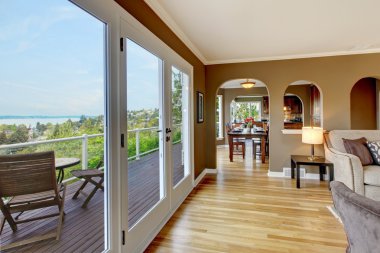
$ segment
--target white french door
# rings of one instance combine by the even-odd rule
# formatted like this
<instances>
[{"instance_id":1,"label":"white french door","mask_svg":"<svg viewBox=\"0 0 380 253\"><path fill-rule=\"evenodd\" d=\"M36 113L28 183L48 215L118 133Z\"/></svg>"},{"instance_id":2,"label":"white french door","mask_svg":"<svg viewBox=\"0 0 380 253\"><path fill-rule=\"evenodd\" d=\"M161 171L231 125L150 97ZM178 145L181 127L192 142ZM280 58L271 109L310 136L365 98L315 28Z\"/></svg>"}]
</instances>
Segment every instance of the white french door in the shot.
<instances>
[{"instance_id":1,"label":"white french door","mask_svg":"<svg viewBox=\"0 0 380 253\"><path fill-rule=\"evenodd\" d=\"M190 93L191 95L190 76L186 72L181 70L176 66L171 66L171 78L170 89L168 89L168 94L171 98L171 102L168 109L170 117L170 122L169 123L171 131L171 144L169 148L170 154L168 158L171 164L171 185L172 189L171 198L172 206L176 206L183 201L183 197L187 196L188 190L192 187L191 162L190 142L191 116L190 112L191 104Z\"/></svg>"},{"instance_id":2,"label":"white french door","mask_svg":"<svg viewBox=\"0 0 380 253\"><path fill-rule=\"evenodd\" d=\"M122 173L122 225L125 242L123 248L128 252L139 252L143 250L169 218L171 214L191 191L192 187L191 130L191 78L192 68L187 63L164 44L150 33L144 33L144 29L135 24L121 20L121 50L120 54L122 91L120 103L122 110L120 116L122 139L121 165Z\"/></svg>"}]
</instances>

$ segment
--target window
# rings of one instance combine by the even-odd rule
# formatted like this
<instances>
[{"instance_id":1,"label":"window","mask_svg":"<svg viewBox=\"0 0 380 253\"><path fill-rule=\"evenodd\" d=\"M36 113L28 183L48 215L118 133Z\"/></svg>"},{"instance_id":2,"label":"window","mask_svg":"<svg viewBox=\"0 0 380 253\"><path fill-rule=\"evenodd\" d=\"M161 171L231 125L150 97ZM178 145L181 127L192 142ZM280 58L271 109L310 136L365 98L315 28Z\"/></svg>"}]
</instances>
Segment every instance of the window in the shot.
<instances>
[{"instance_id":1,"label":"window","mask_svg":"<svg viewBox=\"0 0 380 253\"><path fill-rule=\"evenodd\" d=\"M260 121L261 119L262 103L261 101L247 102L238 102L234 99L231 104L231 117L233 122L243 122L246 118L250 118L251 117L256 121Z\"/></svg>"},{"instance_id":2,"label":"window","mask_svg":"<svg viewBox=\"0 0 380 253\"><path fill-rule=\"evenodd\" d=\"M108 185L108 139L105 125L108 117L105 97L107 70L106 62L107 54L106 46L107 24L66 0L47 1L43 0L23 1L0 1L0 4L0 86L0 154L33 153L47 151L54 151L57 169L56 173L58 182L67 182L65 205L66 216L60 241L47 240L43 242L36 242L16 249L22 252L29 251L49 252L60 251L71 251L82 252L87 251L100 252L108 247L107 237L108 217L107 199ZM40 220L20 228L16 236L6 224L0 238L0 249L7 244L27 240L35 236L43 236L56 229L56 220ZM104 191L96 191L89 202L85 204L86 197L81 195L73 200L74 194L83 183L73 176L70 171L97 167L104 170ZM48 209L39 209L32 212L22 214L22 218L45 215ZM96 225L84 226L82 222L91 219L96 220ZM94 188L88 183L84 190L88 195ZM86 209L82 209L81 205L88 205Z\"/></svg>"},{"instance_id":3,"label":"window","mask_svg":"<svg viewBox=\"0 0 380 253\"><path fill-rule=\"evenodd\" d=\"M217 95L216 102L216 137L219 138L223 138L223 116L222 118L223 112L223 108L222 95Z\"/></svg>"}]
</instances>

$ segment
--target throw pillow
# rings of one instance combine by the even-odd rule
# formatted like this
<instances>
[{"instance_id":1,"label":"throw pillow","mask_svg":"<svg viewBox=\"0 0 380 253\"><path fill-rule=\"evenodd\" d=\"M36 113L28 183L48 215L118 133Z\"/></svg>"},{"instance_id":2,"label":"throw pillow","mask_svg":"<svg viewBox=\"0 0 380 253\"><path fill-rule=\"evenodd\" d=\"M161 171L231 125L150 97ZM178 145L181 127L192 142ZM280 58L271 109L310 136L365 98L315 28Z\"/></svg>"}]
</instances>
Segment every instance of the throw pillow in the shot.
<instances>
[{"instance_id":1,"label":"throw pillow","mask_svg":"<svg viewBox=\"0 0 380 253\"><path fill-rule=\"evenodd\" d=\"M371 154L366 144L367 142L366 138L362 137L363 138L352 140L343 138L343 142L347 153L354 154L352 155L358 156L363 166L373 164L373 159Z\"/></svg>"},{"instance_id":2,"label":"throw pillow","mask_svg":"<svg viewBox=\"0 0 380 253\"><path fill-rule=\"evenodd\" d=\"M375 164L378 165L380 165L380 141L367 141L367 146L371 154Z\"/></svg>"}]
</instances>

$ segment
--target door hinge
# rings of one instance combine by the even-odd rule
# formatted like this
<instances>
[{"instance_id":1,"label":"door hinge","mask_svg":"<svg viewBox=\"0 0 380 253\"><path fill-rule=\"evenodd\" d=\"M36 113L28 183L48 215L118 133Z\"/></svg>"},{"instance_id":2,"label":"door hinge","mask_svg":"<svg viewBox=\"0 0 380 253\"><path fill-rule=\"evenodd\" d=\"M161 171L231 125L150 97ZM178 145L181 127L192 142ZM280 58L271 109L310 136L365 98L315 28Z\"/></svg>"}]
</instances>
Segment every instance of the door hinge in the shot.
<instances>
[{"instance_id":1,"label":"door hinge","mask_svg":"<svg viewBox=\"0 0 380 253\"><path fill-rule=\"evenodd\" d=\"M125 230L123 230L122 233L122 245L125 245Z\"/></svg>"},{"instance_id":2,"label":"door hinge","mask_svg":"<svg viewBox=\"0 0 380 253\"><path fill-rule=\"evenodd\" d=\"M124 48L124 39L122 38L120 38L120 51L123 52Z\"/></svg>"},{"instance_id":3,"label":"door hinge","mask_svg":"<svg viewBox=\"0 0 380 253\"><path fill-rule=\"evenodd\" d=\"M121 147L124 148L124 134L121 134Z\"/></svg>"}]
</instances>

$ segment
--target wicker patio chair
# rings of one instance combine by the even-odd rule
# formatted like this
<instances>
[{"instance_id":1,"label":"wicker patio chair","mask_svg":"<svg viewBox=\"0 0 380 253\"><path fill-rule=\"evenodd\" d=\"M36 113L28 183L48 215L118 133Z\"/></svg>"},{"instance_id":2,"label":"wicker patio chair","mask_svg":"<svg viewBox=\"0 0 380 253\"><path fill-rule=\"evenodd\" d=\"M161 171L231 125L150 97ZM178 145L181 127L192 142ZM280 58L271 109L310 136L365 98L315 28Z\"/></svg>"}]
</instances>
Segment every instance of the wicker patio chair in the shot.
<instances>
[{"instance_id":1,"label":"wicker patio chair","mask_svg":"<svg viewBox=\"0 0 380 253\"><path fill-rule=\"evenodd\" d=\"M0 206L3 216L1 223L0 234L1 234L6 220L14 233L18 228L17 224L58 216L58 223L56 232L30 238L26 240L18 241L5 245L1 245L1 249L4 250L34 242L51 238L60 239L62 226L64 215L64 203L66 188L65 184L58 186L56 180L55 157L53 151L39 153L10 155L0 156ZM44 214L44 210L40 210L39 215L34 215L26 219L14 218L12 214L50 207L58 206L58 213L52 213ZM9 201L4 201L7 197ZM62 197L59 193L62 192Z\"/></svg>"},{"instance_id":2,"label":"wicker patio chair","mask_svg":"<svg viewBox=\"0 0 380 253\"><path fill-rule=\"evenodd\" d=\"M84 179L83 183L73 196L72 199L76 199L80 193L86 196L88 196L82 205L82 208L86 208L89 202L97 191L99 189L104 190L103 184L104 180L104 173L102 169L103 161L101 160L97 165L95 169L76 170L72 171L71 170L72 175L80 179ZM85 193L83 190L88 183L90 183L95 186L94 187L90 194ZM98 181L94 180L97 178L101 179Z\"/></svg>"}]
</instances>

